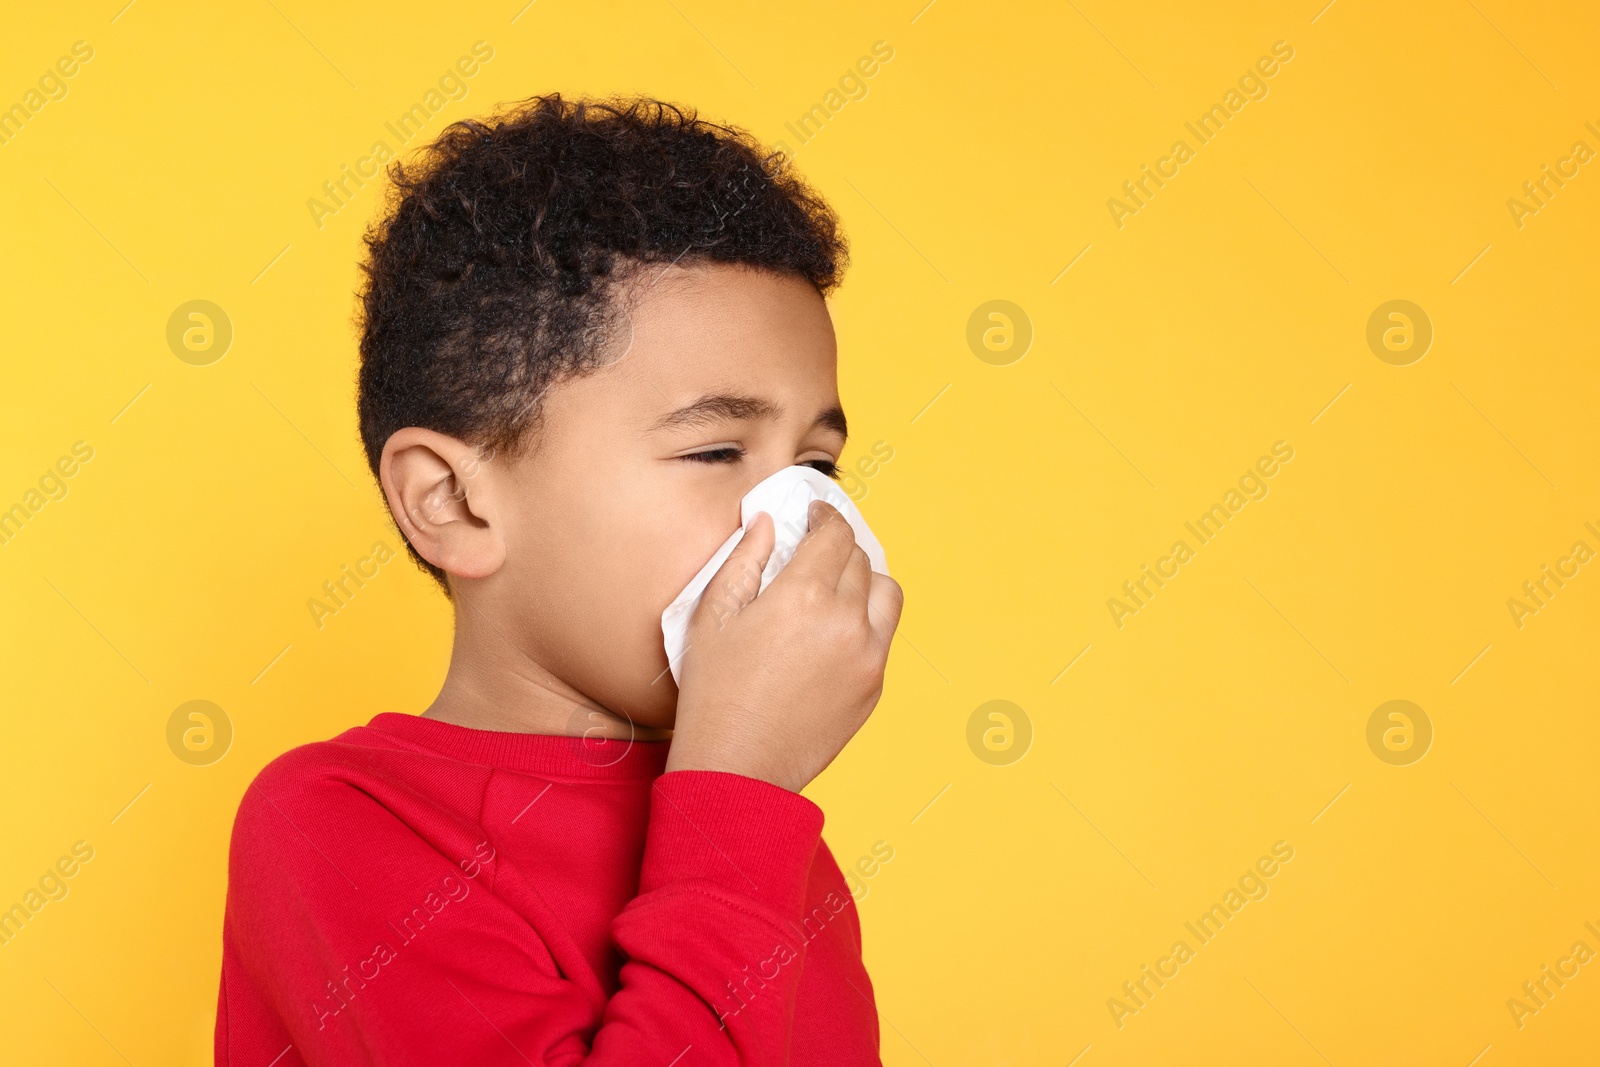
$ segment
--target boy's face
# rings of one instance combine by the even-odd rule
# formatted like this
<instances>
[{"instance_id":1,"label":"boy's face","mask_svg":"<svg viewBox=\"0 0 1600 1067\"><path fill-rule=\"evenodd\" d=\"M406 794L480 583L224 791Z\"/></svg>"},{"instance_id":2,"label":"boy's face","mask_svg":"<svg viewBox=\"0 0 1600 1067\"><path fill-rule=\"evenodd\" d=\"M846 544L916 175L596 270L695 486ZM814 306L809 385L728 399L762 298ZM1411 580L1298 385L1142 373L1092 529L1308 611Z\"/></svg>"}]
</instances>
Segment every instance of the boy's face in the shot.
<instances>
[{"instance_id":1,"label":"boy's face","mask_svg":"<svg viewBox=\"0 0 1600 1067\"><path fill-rule=\"evenodd\" d=\"M524 654L592 701L643 726L671 727L678 697L662 644L660 614L741 522L740 499L758 482L788 465L810 464L829 472L841 457L846 432L836 384L836 341L824 299L802 278L725 265L700 266L647 272L641 285L651 286L633 308L601 369L555 386L545 396L536 446L495 473L496 513L506 552L503 566L463 594L488 593L499 626Z\"/></svg>"}]
</instances>

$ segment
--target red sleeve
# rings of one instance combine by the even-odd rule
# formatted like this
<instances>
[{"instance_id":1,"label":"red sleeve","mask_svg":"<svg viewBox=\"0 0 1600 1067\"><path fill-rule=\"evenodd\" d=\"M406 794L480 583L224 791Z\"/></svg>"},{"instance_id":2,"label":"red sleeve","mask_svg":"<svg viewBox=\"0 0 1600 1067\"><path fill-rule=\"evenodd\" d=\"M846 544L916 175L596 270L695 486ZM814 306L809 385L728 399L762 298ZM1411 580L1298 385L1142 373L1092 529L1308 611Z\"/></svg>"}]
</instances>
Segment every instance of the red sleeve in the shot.
<instances>
[{"instance_id":1,"label":"red sleeve","mask_svg":"<svg viewBox=\"0 0 1600 1067\"><path fill-rule=\"evenodd\" d=\"M622 969L623 988L609 1003L589 1063L640 1063L666 1047L675 1056L693 1042L699 1064L787 1064L791 1022L806 940L798 935L808 877L824 823L821 809L798 794L755 779L716 772L674 772L658 778L653 789L651 821L641 870L640 893L612 923L616 941L628 958Z\"/></svg>"},{"instance_id":2,"label":"red sleeve","mask_svg":"<svg viewBox=\"0 0 1600 1067\"><path fill-rule=\"evenodd\" d=\"M277 1065L401 1065L692 1065L785 1064L806 939L796 934L823 822L821 809L800 795L758 780L720 772L664 773L654 784L638 894L613 921L613 937L624 957L618 990L610 998L565 979L546 950L539 926L561 918L555 911L532 917L491 890L487 877L467 878L458 863L362 789L330 777L279 789L259 783L246 793L233 834L222 999L229 1018L219 1030L219 1063L244 1060L247 1037L282 1029L293 1052ZM404 941L403 916L420 904L445 918Z\"/></svg>"}]
</instances>

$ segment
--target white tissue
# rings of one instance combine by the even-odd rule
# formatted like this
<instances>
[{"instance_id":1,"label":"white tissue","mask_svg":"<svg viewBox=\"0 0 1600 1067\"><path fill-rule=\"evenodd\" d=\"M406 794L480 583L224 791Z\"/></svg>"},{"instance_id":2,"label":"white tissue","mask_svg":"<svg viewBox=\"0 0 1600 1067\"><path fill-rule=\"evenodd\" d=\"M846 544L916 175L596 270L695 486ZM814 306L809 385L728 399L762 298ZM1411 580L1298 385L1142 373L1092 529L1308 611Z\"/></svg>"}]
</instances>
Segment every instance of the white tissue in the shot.
<instances>
[{"instance_id":1,"label":"white tissue","mask_svg":"<svg viewBox=\"0 0 1600 1067\"><path fill-rule=\"evenodd\" d=\"M686 651L686 628L708 584L742 538L745 526L758 512L767 511L774 519L775 544L761 578L758 596L789 561L808 528L808 508L812 499L820 499L836 508L853 528L856 542L867 554L873 571L887 575L888 571L883 549L854 504L838 483L811 466L796 465L780 470L751 489L741 501L741 524L660 616L665 648L675 682L679 680L682 657Z\"/></svg>"}]
</instances>

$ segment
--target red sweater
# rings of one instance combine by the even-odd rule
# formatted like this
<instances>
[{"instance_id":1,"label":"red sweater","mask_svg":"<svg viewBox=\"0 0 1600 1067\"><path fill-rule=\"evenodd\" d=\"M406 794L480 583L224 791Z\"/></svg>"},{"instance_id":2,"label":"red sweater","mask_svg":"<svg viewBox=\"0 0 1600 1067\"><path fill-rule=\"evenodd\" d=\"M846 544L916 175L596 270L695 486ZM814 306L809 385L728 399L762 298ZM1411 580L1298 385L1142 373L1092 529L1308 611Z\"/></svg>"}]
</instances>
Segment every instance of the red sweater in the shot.
<instances>
[{"instance_id":1,"label":"red sweater","mask_svg":"<svg viewBox=\"0 0 1600 1067\"><path fill-rule=\"evenodd\" d=\"M478 730L409 715L384 713L334 739L296 748L265 767L241 800L232 835L214 1062L235 1067L318 1065L654 1065L658 1067L747 1064L878 1065L877 1019L854 902L820 833L824 816L813 802L780 787L727 772L663 772L668 743L633 743Z\"/></svg>"}]
</instances>

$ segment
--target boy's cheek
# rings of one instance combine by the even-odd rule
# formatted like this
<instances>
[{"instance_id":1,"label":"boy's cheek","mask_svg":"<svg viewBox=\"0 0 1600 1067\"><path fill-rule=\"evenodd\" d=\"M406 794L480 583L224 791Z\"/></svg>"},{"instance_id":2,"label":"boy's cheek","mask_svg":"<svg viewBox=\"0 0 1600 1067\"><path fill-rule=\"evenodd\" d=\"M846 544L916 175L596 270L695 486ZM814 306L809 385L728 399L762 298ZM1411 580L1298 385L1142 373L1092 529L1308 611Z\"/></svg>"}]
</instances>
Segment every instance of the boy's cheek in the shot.
<instances>
[{"instance_id":1,"label":"boy's cheek","mask_svg":"<svg viewBox=\"0 0 1600 1067\"><path fill-rule=\"evenodd\" d=\"M686 516L640 508L614 514L609 531L602 528L586 538L581 552L561 562L547 561L537 579L527 582L528 596L537 601L543 645L560 650L572 669L557 672L604 706L625 711L643 726L670 726L677 696L668 674L660 615L718 548L725 536Z\"/></svg>"},{"instance_id":2,"label":"boy's cheek","mask_svg":"<svg viewBox=\"0 0 1600 1067\"><path fill-rule=\"evenodd\" d=\"M694 494L686 497L661 500L656 511L659 521L651 521L638 532L645 556L641 564L648 573L652 604L659 624L659 615L681 592L740 526L739 496L727 502L710 495Z\"/></svg>"},{"instance_id":3,"label":"boy's cheek","mask_svg":"<svg viewBox=\"0 0 1600 1067\"><path fill-rule=\"evenodd\" d=\"M742 479L715 477L715 472L660 461L657 457L606 452L598 463L588 447L546 456L548 464L529 470L526 491L513 506L515 527L506 534L514 596L524 602L525 647L544 649L564 679L604 706L624 711L643 726L671 726L676 707L676 689L671 683L661 629L661 614L738 527Z\"/></svg>"}]
</instances>

